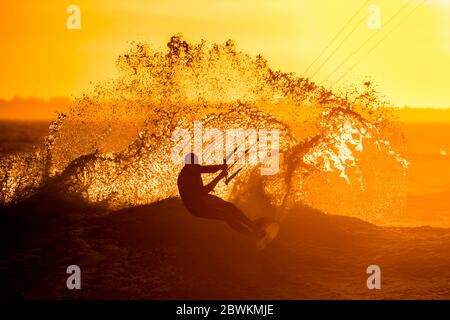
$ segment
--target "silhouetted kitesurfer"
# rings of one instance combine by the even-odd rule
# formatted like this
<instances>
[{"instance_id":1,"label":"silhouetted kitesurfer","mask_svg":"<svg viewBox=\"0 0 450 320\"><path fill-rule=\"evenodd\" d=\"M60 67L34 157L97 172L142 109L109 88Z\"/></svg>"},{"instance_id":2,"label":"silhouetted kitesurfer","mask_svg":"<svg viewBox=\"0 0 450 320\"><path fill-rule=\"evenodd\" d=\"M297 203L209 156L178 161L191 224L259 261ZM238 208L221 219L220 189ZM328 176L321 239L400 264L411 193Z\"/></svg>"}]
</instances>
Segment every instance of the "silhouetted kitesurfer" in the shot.
<instances>
[{"instance_id":1,"label":"silhouetted kitesurfer","mask_svg":"<svg viewBox=\"0 0 450 320\"><path fill-rule=\"evenodd\" d=\"M257 242L256 244L257 250L262 250L277 236L279 227L277 222L273 219L269 217L260 218L254 221L250 219L238 208L232 203L224 200L214 195L209 194L221 180L227 176L228 165L225 160L223 165L199 165L197 155L190 153L185 156L184 163L185 164L178 177L177 182L180 196L185 206L192 215L203 218L220 220L224 221L235 230L239 232L256 238ZM204 185L201 175L203 173L213 173L222 170L219 175L206 185Z\"/></svg>"},{"instance_id":2,"label":"silhouetted kitesurfer","mask_svg":"<svg viewBox=\"0 0 450 320\"><path fill-rule=\"evenodd\" d=\"M234 229L244 234L260 237L264 237L265 231L258 230L253 221L248 218L242 211L233 204L222 199L214 195L209 194L222 179L226 177L228 166L227 164L219 165L202 165L198 164L198 159L195 154L191 153L186 155L184 163L185 164L178 177L178 187L180 196L185 206L192 215L204 218L221 220L226 222ZM203 173L213 173L222 170L220 174L207 185L203 185L203 181L201 175Z\"/></svg>"}]
</instances>

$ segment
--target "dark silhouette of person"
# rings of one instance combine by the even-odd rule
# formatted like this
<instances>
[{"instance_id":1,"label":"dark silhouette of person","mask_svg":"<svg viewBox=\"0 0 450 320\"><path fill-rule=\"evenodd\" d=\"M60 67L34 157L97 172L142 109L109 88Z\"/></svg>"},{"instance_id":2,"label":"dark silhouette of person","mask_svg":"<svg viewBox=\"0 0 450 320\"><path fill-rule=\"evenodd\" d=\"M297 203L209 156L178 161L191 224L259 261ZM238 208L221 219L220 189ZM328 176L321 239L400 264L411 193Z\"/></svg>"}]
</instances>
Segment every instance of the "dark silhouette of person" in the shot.
<instances>
[{"instance_id":1,"label":"dark silhouette of person","mask_svg":"<svg viewBox=\"0 0 450 320\"><path fill-rule=\"evenodd\" d=\"M257 229L253 221L248 218L242 211L233 204L222 199L214 195L208 194L213 190L220 180L226 177L228 168L227 164L219 165L199 165L197 157L193 152L185 156L184 166L179 174L177 182L180 196L185 206L190 213L197 217L221 220L226 222L231 227L237 231L247 235L254 235L258 237L263 236L262 232ZM208 184L204 186L201 173L214 173L222 169L220 174Z\"/></svg>"}]
</instances>

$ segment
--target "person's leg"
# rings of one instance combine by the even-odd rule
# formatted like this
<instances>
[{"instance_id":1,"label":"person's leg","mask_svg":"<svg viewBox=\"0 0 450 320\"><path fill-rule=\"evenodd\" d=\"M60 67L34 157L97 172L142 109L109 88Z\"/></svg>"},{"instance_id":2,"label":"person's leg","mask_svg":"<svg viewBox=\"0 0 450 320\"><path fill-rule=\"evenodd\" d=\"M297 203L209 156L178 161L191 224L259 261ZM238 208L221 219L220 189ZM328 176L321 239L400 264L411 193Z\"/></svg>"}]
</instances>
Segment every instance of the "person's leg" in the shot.
<instances>
[{"instance_id":1,"label":"person's leg","mask_svg":"<svg viewBox=\"0 0 450 320\"><path fill-rule=\"evenodd\" d=\"M252 221L246 217L244 213L239 209L231 203L224 200L216 196L207 194L203 199L204 207L201 215L205 218L222 220L227 223L230 227L239 232L248 235L254 233Z\"/></svg>"},{"instance_id":2,"label":"person's leg","mask_svg":"<svg viewBox=\"0 0 450 320\"><path fill-rule=\"evenodd\" d=\"M251 235L254 233L252 229L248 226L236 220L227 218L227 219L224 220L230 227L237 231L246 235Z\"/></svg>"},{"instance_id":3,"label":"person's leg","mask_svg":"<svg viewBox=\"0 0 450 320\"><path fill-rule=\"evenodd\" d=\"M265 234L265 230L260 230L254 222L250 219L238 208L231 203L230 204L227 217L228 219L228 223L230 226L233 224L241 226L245 226L247 236L248 235L257 236L255 237L259 238L263 237Z\"/></svg>"},{"instance_id":4,"label":"person's leg","mask_svg":"<svg viewBox=\"0 0 450 320\"><path fill-rule=\"evenodd\" d=\"M252 229L254 228L254 224L252 220L247 217L244 212L234 205L233 203L227 202L228 211L231 217L231 219L239 222L246 225L247 226Z\"/></svg>"}]
</instances>

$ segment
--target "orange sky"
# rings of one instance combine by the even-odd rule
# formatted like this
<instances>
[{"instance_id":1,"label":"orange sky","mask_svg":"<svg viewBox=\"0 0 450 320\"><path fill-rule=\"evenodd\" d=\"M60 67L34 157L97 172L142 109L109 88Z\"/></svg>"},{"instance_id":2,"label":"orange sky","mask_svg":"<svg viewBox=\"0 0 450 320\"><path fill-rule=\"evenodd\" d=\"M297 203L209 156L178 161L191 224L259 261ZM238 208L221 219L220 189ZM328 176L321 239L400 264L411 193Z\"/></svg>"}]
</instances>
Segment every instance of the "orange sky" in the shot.
<instances>
[{"instance_id":1,"label":"orange sky","mask_svg":"<svg viewBox=\"0 0 450 320\"><path fill-rule=\"evenodd\" d=\"M115 76L115 59L129 47L131 40L141 40L149 42L158 48L163 48L171 35L182 32L188 40L196 41L202 38L222 42L229 38L235 39L241 49L255 55L261 52L273 68L285 71L293 71L300 75L317 56L335 34L366 0L335 1L331 0L170 0L161 1L143 0L109 1L104 0L42 1L26 1L2 2L0 13L0 32L2 43L0 66L0 98L9 99L15 96L47 98L58 96L77 96L93 87L96 82ZM450 18L450 0L428 0L364 60L353 69L337 87L368 76L379 85L379 89L395 104L422 107L450 107ZM368 2L378 4L382 11L382 28L363 50L349 60L325 85L331 85L405 16L420 0L375 0ZM365 7L353 24L362 17L363 21L335 55L312 79L320 83L350 54L375 32L365 26ZM66 7L71 4L78 4L81 10L81 30L67 30L66 25ZM405 3L409 5L389 25L384 25ZM314 67L306 75L311 76L316 72ZM314 65L318 67L327 56ZM327 53L333 52L333 45Z\"/></svg>"}]
</instances>

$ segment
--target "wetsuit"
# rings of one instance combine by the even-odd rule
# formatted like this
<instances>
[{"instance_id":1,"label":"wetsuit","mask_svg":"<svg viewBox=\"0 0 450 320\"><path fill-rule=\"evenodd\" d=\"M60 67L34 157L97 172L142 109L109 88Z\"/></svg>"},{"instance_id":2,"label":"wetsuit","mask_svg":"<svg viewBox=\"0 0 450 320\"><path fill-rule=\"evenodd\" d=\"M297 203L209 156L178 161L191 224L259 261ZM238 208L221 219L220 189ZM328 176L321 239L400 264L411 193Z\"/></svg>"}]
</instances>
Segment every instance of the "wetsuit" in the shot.
<instances>
[{"instance_id":1,"label":"wetsuit","mask_svg":"<svg viewBox=\"0 0 450 320\"><path fill-rule=\"evenodd\" d=\"M252 232L253 222L239 209L235 205L220 198L214 195L209 194L214 188L217 183L225 176L223 175L217 176L212 182L204 187L201 173L213 173L225 168L221 165L215 165L203 166L196 164L186 164L181 171L178 177L178 187L180 196L185 206L192 215L204 218L222 220L226 222L233 228L240 232L248 234Z\"/></svg>"}]
</instances>

